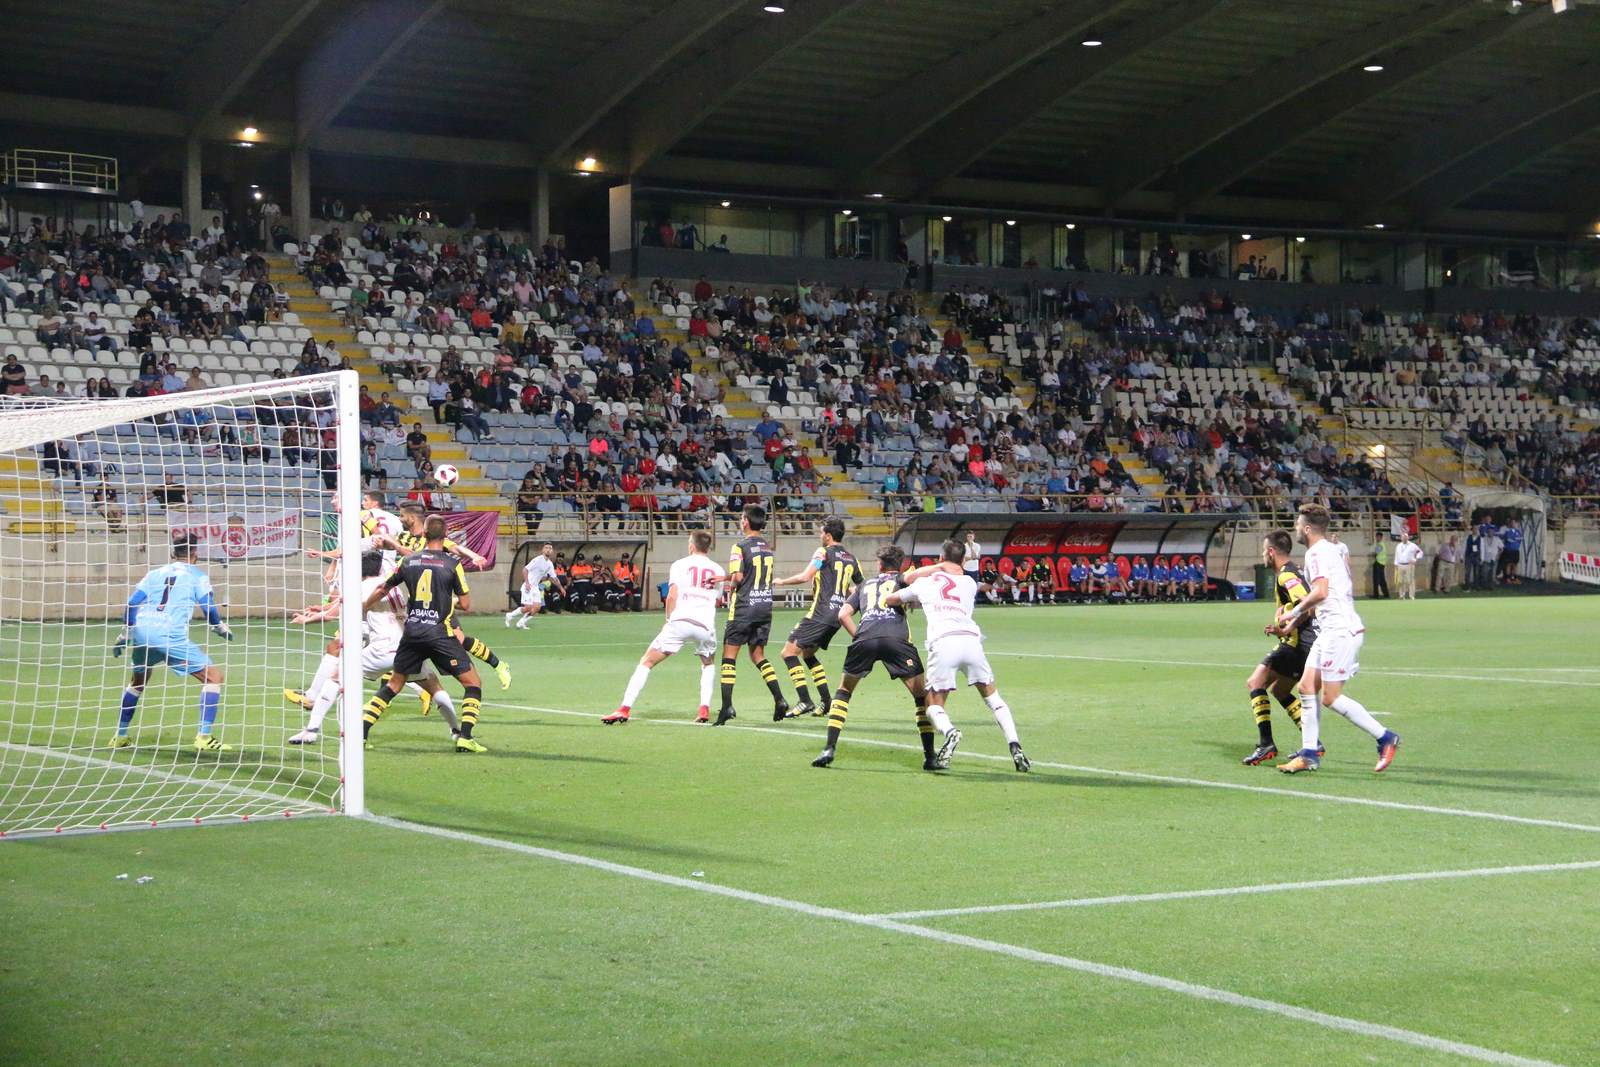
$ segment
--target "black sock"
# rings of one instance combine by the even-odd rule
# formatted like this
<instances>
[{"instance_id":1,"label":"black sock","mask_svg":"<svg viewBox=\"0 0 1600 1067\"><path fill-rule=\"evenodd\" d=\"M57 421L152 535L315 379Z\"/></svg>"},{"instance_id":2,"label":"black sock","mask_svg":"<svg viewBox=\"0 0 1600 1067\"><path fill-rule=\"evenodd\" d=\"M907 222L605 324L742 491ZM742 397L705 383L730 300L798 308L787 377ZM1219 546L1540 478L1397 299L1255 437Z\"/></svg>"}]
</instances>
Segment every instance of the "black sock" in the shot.
<instances>
[{"instance_id":1,"label":"black sock","mask_svg":"<svg viewBox=\"0 0 1600 1067\"><path fill-rule=\"evenodd\" d=\"M1292 689L1286 694L1278 696L1279 702L1284 708L1296 727L1300 727L1302 715L1300 696L1298 690Z\"/></svg>"},{"instance_id":2,"label":"black sock","mask_svg":"<svg viewBox=\"0 0 1600 1067\"><path fill-rule=\"evenodd\" d=\"M776 704L784 702L783 694L775 668L771 664L769 660L763 658L755 663L759 673L769 689Z\"/></svg>"},{"instance_id":3,"label":"black sock","mask_svg":"<svg viewBox=\"0 0 1600 1067\"><path fill-rule=\"evenodd\" d=\"M1250 697L1251 706L1259 734L1259 744L1266 746L1274 745L1271 723L1271 705L1267 690L1263 688L1251 690Z\"/></svg>"},{"instance_id":4,"label":"black sock","mask_svg":"<svg viewBox=\"0 0 1600 1067\"><path fill-rule=\"evenodd\" d=\"M850 693L842 692L834 697L829 707L826 747L831 748L835 747L848 715Z\"/></svg>"},{"instance_id":5,"label":"black sock","mask_svg":"<svg viewBox=\"0 0 1600 1067\"><path fill-rule=\"evenodd\" d=\"M800 656L785 656L784 661L791 680L795 687L798 699L803 703L810 703L809 678L806 670L801 664Z\"/></svg>"},{"instance_id":6,"label":"black sock","mask_svg":"<svg viewBox=\"0 0 1600 1067\"><path fill-rule=\"evenodd\" d=\"M935 727L926 712L926 697L916 702L916 719L923 751L926 759L932 759L935 754Z\"/></svg>"},{"instance_id":7,"label":"black sock","mask_svg":"<svg viewBox=\"0 0 1600 1067\"><path fill-rule=\"evenodd\" d=\"M806 664L810 669L812 679L818 690L821 706L825 708L830 704L830 698L826 670L814 655L805 657Z\"/></svg>"},{"instance_id":8,"label":"black sock","mask_svg":"<svg viewBox=\"0 0 1600 1067\"><path fill-rule=\"evenodd\" d=\"M497 655L485 644L480 640L462 633L461 640L471 656L487 663L491 668L498 667L500 661Z\"/></svg>"},{"instance_id":9,"label":"black sock","mask_svg":"<svg viewBox=\"0 0 1600 1067\"><path fill-rule=\"evenodd\" d=\"M737 659L725 657L721 663L720 681L721 685L721 706L724 711L732 706L732 694L736 683L737 667Z\"/></svg>"},{"instance_id":10,"label":"black sock","mask_svg":"<svg viewBox=\"0 0 1600 1067\"><path fill-rule=\"evenodd\" d=\"M459 716L461 737L470 739L478 719L481 706L481 686L466 686Z\"/></svg>"},{"instance_id":11,"label":"black sock","mask_svg":"<svg viewBox=\"0 0 1600 1067\"><path fill-rule=\"evenodd\" d=\"M363 739L367 738L373 725L375 725L396 695L395 691L385 682L370 700L365 707L363 715Z\"/></svg>"}]
</instances>

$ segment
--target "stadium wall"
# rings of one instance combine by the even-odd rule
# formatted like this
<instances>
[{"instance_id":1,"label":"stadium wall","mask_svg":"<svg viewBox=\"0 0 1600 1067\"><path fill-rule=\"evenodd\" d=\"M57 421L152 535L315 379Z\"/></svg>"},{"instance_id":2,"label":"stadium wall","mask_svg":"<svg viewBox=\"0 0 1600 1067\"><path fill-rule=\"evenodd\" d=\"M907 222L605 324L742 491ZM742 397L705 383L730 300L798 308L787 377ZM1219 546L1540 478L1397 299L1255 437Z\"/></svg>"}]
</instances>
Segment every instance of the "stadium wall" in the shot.
<instances>
[{"instance_id":1,"label":"stadium wall","mask_svg":"<svg viewBox=\"0 0 1600 1067\"><path fill-rule=\"evenodd\" d=\"M680 279L704 276L719 282L754 285L792 285L801 279L835 285L867 286L880 290L900 288L906 282L905 264L872 261L791 256L739 255L649 247L638 247L613 254L613 270L618 266L618 256L632 256L632 275L641 279L660 277Z\"/></svg>"},{"instance_id":2,"label":"stadium wall","mask_svg":"<svg viewBox=\"0 0 1600 1067\"><path fill-rule=\"evenodd\" d=\"M968 284L1012 293L1043 286L1062 287L1081 284L1093 297L1145 298L1156 292L1169 292L1181 300L1218 289L1251 306L1301 305L1327 306L1380 304L1389 311L1423 310L1425 292L1381 285L1343 284L1312 284L1260 281L1244 281L1228 278L1130 275L1060 270L1034 270L935 264L930 269L931 284L935 292Z\"/></svg>"}]
</instances>

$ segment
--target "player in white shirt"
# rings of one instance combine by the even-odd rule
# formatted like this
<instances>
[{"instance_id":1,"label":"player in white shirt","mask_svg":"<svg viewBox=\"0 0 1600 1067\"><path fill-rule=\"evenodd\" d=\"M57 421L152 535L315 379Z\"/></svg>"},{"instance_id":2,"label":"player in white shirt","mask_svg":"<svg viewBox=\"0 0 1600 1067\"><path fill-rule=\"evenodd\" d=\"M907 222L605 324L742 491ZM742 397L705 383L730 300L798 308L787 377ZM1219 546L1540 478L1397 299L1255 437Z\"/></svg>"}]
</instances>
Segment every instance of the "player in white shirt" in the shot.
<instances>
[{"instance_id":1,"label":"player in white shirt","mask_svg":"<svg viewBox=\"0 0 1600 1067\"><path fill-rule=\"evenodd\" d=\"M945 739L934 761L941 768L947 767L962 737L944 710L949 694L955 689L958 671L982 696L1003 733L1018 772L1027 772L1032 765L1022 749L1010 709L998 693L993 671L984 652L982 634L973 617L978 584L964 569L964 545L949 539L941 546L942 562L912 570L904 576L909 586L887 597L887 605L920 604L927 619L926 628L928 715Z\"/></svg>"},{"instance_id":2,"label":"player in white shirt","mask_svg":"<svg viewBox=\"0 0 1600 1067\"><path fill-rule=\"evenodd\" d=\"M655 666L688 644L692 644L702 664L697 722L709 723L709 703L716 680L715 659L718 649L715 619L720 587L726 576L725 568L707 555L713 541L708 531L694 531L689 535L687 556L672 564L669 574L669 586L665 604L666 622L637 665L627 685L622 702L615 712L602 718L602 724L616 724L629 722L630 712Z\"/></svg>"},{"instance_id":3,"label":"player in white shirt","mask_svg":"<svg viewBox=\"0 0 1600 1067\"><path fill-rule=\"evenodd\" d=\"M1302 569L1310 592L1296 604L1278 609L1278 626L1293 624L1309 611L1316 611L1318 635L1309 652L1300 682L1302 750L1278 768L1290 774L1319 769L1319 715L1322 704L1329 707L1375 738L1379 757L1374 772L1382 772L1393 762L1401 738L1378 722L1360 703L1342 693L1344 685L1357 674L1365 627L1354 606L1353 581L1346 547L1328 538L1329 511L1321 505L1307 504L1300 507L1295 526L1297 539L1308 547Z\"/></svg>"},{"instance_id":4,"label":"player in white shirt","mask_svg":"<svg viewBox=\"0 0 1600 1067\"><path fill-rule=\"evenodd\" d=\"M360 551L364 554L382 547L382 576L386 577L397 565L397 552L395 548L380 546L379 537L397 540L406 532L401 517L385 508L385 499L382 493L372 490L363 493L360 517ZM326 550L312 550L305 553L310 557L330 561L324 575L325 582L332 584L337 569L332 562L340 557L339 549ZM336 515L340 509L339 499L336 493L333 497L333 505Z\"/></svg>"},{"instance_id":5,"label":"player in white shirt","mask_svg":"<svg viewBox=\"0 0 1600 1067\"><path fill-rule=\"evenodd\" d=\"M518 629L526 629L530 619L542 609L544 602L544 581L550 581L560 595L565 596L567 591L560 581L554 565L555 549L552 543L547 542L542 545L541 553L533 557L524 567L525 578L521 588L520 605L504 615L505 625L510 626L514 621Z\"/></svg>"},{"instance_id":6,"label":"player in white shirt","mask_svg":"<svg viewBox=\"0 0 1600 1067\"><path fill-rule=\"evenodd\" d=\"M1402 531L1400 543L1396 546L1395 555L1397 578L1397 598L1402 600L1409 599L1414 601L1416 597L1416 569L1424 554L1422 548L1410 539L1409 531Z\"/></svg>"},{"instance_id":7,"label":"player in white shirt","mask_svg":"<svg viewBox=\"0 0 1600 1067\"><path fill-rule=\"evenodd\" d=\"M364 614L361 664L365 677L378 677L392 670L404 626L405 598L402 590L389 590L385 598ZM306 727L288 740L290 744L313 744L319 742L322 723L343 689L339 671L342 634L337 633L330 642L312 684L304 694L286 691L286 697L307 707L310 714ZM431 704L438 707L442 717L454 734L458 728L452 699L442 688L429 663L418 680L409 684L416 688L423 702L425 715ZM327 602L294 614L292 622L306 624L338 618L342 597L334 585L333 594ZM368 551L362 555L362 601L383 584L381 553Z\"/></svg>"}]
</instances>

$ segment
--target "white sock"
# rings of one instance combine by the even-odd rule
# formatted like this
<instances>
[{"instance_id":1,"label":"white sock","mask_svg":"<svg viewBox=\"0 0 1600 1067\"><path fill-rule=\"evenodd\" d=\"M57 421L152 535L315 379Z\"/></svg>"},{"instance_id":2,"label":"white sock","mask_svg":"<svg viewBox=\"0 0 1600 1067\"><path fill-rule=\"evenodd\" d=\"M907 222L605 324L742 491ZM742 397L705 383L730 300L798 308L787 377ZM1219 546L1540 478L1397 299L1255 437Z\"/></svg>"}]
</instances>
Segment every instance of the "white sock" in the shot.
<instances>
[{"instance_id":1,"label":"white sock","mask_svg":"<svg viewBox=\"0 0 1600 1067\"><path fill-rule=\"evenodd\" d=\"M1387 732L1385 727L1380 723L1360 704L1347 695L1342 694L1330 704L1331 709L1343 716L1376 739L1380 738Z\"/></svg>"},{"instance_id":2,"label":"white sock","mask_svg":"<svg viewBox=\"0 0 1600 1067\"><path fill-rule=\"evenodd\" d=\"M342 686L335 680L329 679L320 688L314 700L312 709L307 724L307 729L313 731L320 731L323 722L328 712L336 701L342 690Z\"/></svg>"},{"instance_id":3,"label":"white sock","mask_svg":"<svg viewBox=\"0 0 1600 1067\"><path fill-rule=\"evenodd\" d=\"M504 619L507 624L510 624L520 613L521 615L520 609L513 609L505 614Z\"/></svg>"},{"instance_id":4,"label":"white sock","mask_svg":"<svg viewBox=\"0 0 1600 1067\"><path fill-rule=\"evenodd\" d=\"M985 698L985 702L992 711L996 721L1003 733L1008 744L1020 744L1013 717L1009 708L997 691Z\"/></svg>"},{"instance_id":5,"label":"white sock","mask_svg":"<svg viewBox=\"0 0 1600 1067\"><path fill-rule=\"evenodd\" d=\"M307 699L315 702L324 684L336 677L339 665L339 657L329 654L324 654L312 681L305 691Z\"/></svg>"},{"instance_id":6,"label":"white sock","mask_svg":"<svg viewBox=\"0 0 1600 1067\"><path fill-rule=\"evenodd\" d=\"M1300 696L1301 708L1302 751L1315 752L1319 745L1319 704L1318 706L1319 694L1302 692Z\"/></svg>"},{"instance_id":7,"label":"white sock","mask_svg":"<svg viewBox=\"0 0 1600 1067\"><path fill-rule=\"evenodd\" d=\"M642 664L637 665L627 685L622 702L622 707L631 709L648 680L650 668Z\"/></svg>"},{"instance_id":8,"label":"white sock","mask_svg":"<svg viewBox=\"0 0 1600 1067\"><path fill-rule=\"evenodd\" d=\"M953 724L942 706L934 704L930 702L927 707L927 714L937 730L943 735L948 735L954 728Z\"/></svg>"},{"instance_id":9,"label":"white sock","mask_svg":"<svg viewBox=\"0 0 1600 1067\"><path fill-rule=\"evenodd\" d=\"M699 706L708 708L717 681L718 669L716 664L703 664L700 679L700 695Z\"/></svg>"},{"instance_id":10,"label":"white sock","mask_svg":"<svg viewBox=\"0 0 1600 1067\"><path fill-rule=\"evenodd\" d=\"M441 688L433 697L433 706L452 731L459 731L459 724L452 699L449 693Z\"/></svg>"},{"instance_id":11,"label":"white sock","mask_svg":"<svg viewBox=\"0 0 1600 1067\"><path fill-rule=\"evenodd\" d=\"M518 613L521 615L516 624L516 629L526 629L533 615L526 613Z\"/></svg>"}]
</instances>

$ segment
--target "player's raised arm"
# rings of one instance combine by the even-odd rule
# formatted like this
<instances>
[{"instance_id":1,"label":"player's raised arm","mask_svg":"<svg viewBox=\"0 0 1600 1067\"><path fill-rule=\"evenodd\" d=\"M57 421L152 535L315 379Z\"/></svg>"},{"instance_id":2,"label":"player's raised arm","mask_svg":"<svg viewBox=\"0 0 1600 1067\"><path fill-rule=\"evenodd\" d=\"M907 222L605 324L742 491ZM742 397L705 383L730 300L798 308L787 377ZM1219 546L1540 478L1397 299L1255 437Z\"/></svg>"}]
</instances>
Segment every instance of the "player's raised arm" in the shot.
<instances>
[{"instance_id":1,"label":"player's raised arm","mask_svg":"<svg viewBox=\"0 0 1600 1067\"><path fill-rule=\"evenodd\" d=\"M462 612L471 612L471 600L470 589L466 580L464 567L458 562L453 571L453 593L456 598L457 605Z\"/></svg>"},{"instance_id":2,"label":"player's raised arm","mask_svg":"<svg viewBox=\"0 0 1600 1067\"><path fill-rule=\"evenodd\" d=\"M808 561L803 570L797 574L773 580L772 585L776 587L805 584L812 581L816 573L824 566L825 558L825 549L818 549Z\"/></svg>"}]
</instances>

